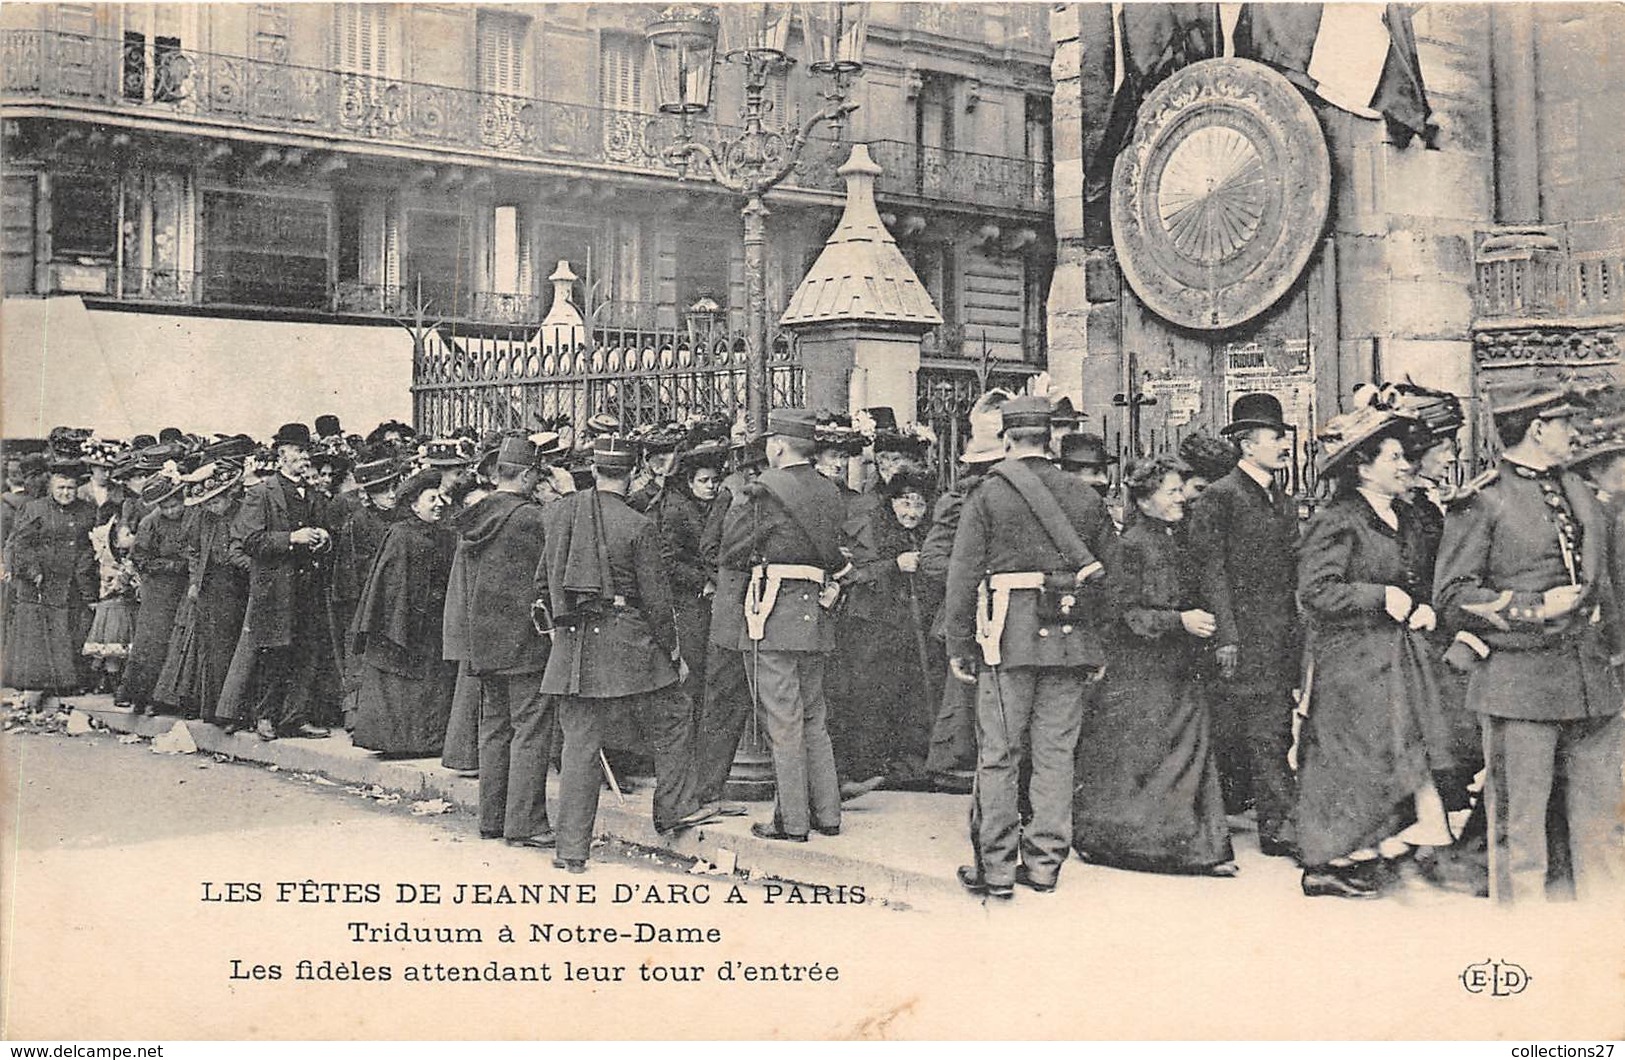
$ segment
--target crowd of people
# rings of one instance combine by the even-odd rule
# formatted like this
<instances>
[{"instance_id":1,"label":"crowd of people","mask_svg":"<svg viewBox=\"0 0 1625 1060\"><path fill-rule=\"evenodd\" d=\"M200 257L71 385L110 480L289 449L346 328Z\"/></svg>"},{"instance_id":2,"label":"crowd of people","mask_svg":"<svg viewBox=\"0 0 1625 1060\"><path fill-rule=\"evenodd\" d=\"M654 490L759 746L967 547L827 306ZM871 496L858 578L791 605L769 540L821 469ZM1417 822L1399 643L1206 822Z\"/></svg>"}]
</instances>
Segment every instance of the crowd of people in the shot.
<instances>
[{"instance_id":1,"label":"crowd of people","mask_svg":"<svg viewBox=\"0 0 1625 1060\"><path fill-rule=\"evenodd\" d=\"M6 686L43 696L98 689L135 713L171 714L273 739L325 736L342 725L357 746L478 775L481 836L554 851L559 869L585 871L600 791L653 775L653 824L668 833L749 811L727 798L730 770L751 717L765 730L776 783L771 815L751 831L775 842L839 835L843 804L882 787L970 796L971 861L958 874L967 891L991 899L1054 890L1068 857L1136 871L1235 876L1232 833L1256 828L1261 853L1297 861L1305 895L1371 898L1410 878L1507 901L1608 893L1625 881L1625 824L1621 823L1625 641L1625 419L1609 415L1613 395L1531 387L1491 396L1501 461L1464 485L1457 471L1461 400L1406 383L1365 388L1318 433L1319 495L1306 522L1282 484L1294 437L1273 395L1244 394L1218 436L1201 432L1125 468L1063 398L991 390L974 405L952 488L938 495L933 435L881 408L852 415L778 408L753 440L715 419L627 430L612 417L426 440L396 421L353 436L332 415L283 426L269 442L168 430L122 443L59 427L42 453L6 456L3 594ZM545 778L556 763L560 789L551 806Z\"/></svg>"}]
</instances>

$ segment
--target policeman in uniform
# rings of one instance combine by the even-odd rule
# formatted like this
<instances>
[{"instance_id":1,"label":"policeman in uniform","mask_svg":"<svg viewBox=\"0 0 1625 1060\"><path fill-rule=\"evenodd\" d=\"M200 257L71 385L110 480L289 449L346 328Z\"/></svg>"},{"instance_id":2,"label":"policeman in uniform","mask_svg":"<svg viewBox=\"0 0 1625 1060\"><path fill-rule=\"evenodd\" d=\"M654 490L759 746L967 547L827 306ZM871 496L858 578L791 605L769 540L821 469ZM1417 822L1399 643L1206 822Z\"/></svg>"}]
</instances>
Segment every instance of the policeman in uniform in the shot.
<instances>
[{"instance_id":1,"label":"policeman in uniform","mask_svg":"<svg viewBox=\"0 0 1625 1060\"><path fill-rule=\"evenodd\" d=\"M1625 637L1613 571L1618 543L1610 520L1582 479L1561 467L1573 451L1575 433L1569 419L1580 411L1563 390L1539 384L1506 390L1491 405L1504 450L1499 466L1451 506L1445 522L1435 579L1435 605L1441 620L1461 630L1446 659L1469 670L1467 706L1481 717L1485 752L1491 899L1503 903L1543 901L1552 853L1547 813L1560 786L1576 895L1583 900L1617 892L1625 878L1625 787L1621 776L1625 737L1619 665L1625 658Z\"/></svg>"},{"instance_id":2,"label":"policeman in uniform","mask_svg":"<svg viewBox=\"0 0 1625 1060\"><path fill-rule=\"evenodd\" d=\"M1113 525L1100 497L1049 461L1051 404L1041 396L1010 399L1000 410L1008 452L964 503L950 561L946 606L947 647L954 678L976 685L977 768L970 823L976 864L959 868L959 881L973 893L998 898L1011 898L1015 882L1041 892L1053 890L1071 843L1074 763L1086 681L1102 675L1105 655L1097 627L1104 606L1104 565L1114 545ZM1018 810L1018 773L1024 754L1031 757L1031 821L1023 828Z\"/></svg>"},{"instance_id":3,"label":"policeman in uniform","mask_svg":"<svg viewBox=\"0 0 1625 1060\"><path fill-rule=\"evenodd\" d=\"M720 568L749 571L739 646L772 750L777 789L774 822L753 824L751 832L761 838L805 842L812 828L827 836L840 833L841 799L827 723L828 705L824 684L825 666L836 644L832 608L839 592L839 579L852 569L838 548L843 504L838 488L815 470L810 462L818 447L816 415L807 409L785 408L770 411L765 449L770 468L737 495L725 519L718 560Z\"/></svg>"},{"instance_id":4,"label":"policeman in uniform","mask_svg":"<svg viewBox=\"0 0 1625 1060\"><path fill-rule=\"evenodd\" d=\"M630 704L650 738L655 761L654 825L662 832L693 826L716 817L716 806L697 806L690 704L678 687L680 668L674 610L659 532L652 519L634 510L626 500L639 449L633 440L614 434L597 437L592 445L595 488L571 494L546 508L544 553L536 571L536 590L553 618L554 642L542 683L542 693L556 696L563 741L557 825L557 867L581 873L588 857L600 791L604 716L611 707Z\"/></svg>"}]
</instances>

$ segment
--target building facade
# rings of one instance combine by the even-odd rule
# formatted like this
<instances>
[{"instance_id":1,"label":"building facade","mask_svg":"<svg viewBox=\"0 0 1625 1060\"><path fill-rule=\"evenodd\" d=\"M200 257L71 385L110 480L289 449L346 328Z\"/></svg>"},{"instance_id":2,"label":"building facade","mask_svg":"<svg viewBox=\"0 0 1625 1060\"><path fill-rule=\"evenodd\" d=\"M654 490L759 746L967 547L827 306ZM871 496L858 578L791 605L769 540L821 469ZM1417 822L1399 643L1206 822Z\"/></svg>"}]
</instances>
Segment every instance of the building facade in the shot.
<instances>
[{"instance_id":1,"label":"building facade","mask_svg":"<svg viewBox=\"0 0 1625 1060\"><path fill-rule=\"evenodd\" d=\"M739 396L745 282L737 198L695 174L684 180L659 157L676 128L656 111L645 27L659 8L634 4L165 4L8 4L0 12L6 388L48 397L7 406L6 433L17 437L62 421L144 430L171 421L204 430L258 430L330 407L353 423L414 414L426 429L501 426L532 414L610 404L634 420L730 406ZM821 128L797 172L769 196L768 312L775 320L840 214L837 167L857 140L885 170L876 187L882 212L946 320L927 340L919 390L948 411L984 362L1018 375L1045 364L1045 304L1053 259L1049 25L1046 5L874 4L856 110L838 141ZM535 339L562 260L575 277L564 288L588 320L585 349L543 349ZM769 85L770 122L788 125L816 106L819 83L799 64ZM740 69L720 66L716 102L695 135L721 144L743 100ZM785 400L794 396L794 349L778 341ZM724 49L745 9L724 6Z\"/></svg>"},{"instance_id":2,"label":"building facade","mask_svg":"<svg viewBox=\"0 0 1625 1060\"><path fill-rule=\"evenodd\" d=\"M1059 4L1054 18L1057 266L1049 302L1051 371L1125 455L1168 449L1189 431L1221 427L1237 393L1263 389L1278 394L1299 431L1297 485L1311 487L1315 428L1342 410L1359 382L1405 378L1465 395L1474 413L1470 442L1475 462L1485 461L1493 444L1483 396L1500 382L1531 377L1619 379L1625 328L1625 128L1614 112L1625 85L1625 8L1602 3L1410 4L1417 61L1438 134L1432 146L1399 142L1381 122L1308 97L1330 156L1327 219L1307 264L1279 301L1239 326L1205 330L1179 326L1150 309L1124 276L1112 225L1085 191L1113 177L1097 150L1111 107L1118 44L1109 5Z\"/></svg>"}]
</instances>

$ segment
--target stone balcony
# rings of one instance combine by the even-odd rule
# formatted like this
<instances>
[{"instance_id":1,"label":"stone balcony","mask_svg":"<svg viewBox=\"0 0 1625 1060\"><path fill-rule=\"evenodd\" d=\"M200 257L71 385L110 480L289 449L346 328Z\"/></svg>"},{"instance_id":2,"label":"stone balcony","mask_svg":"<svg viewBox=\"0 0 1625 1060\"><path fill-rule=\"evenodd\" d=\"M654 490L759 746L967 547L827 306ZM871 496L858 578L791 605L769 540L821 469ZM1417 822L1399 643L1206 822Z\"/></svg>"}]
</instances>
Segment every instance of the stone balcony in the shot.
<instances>
[{"instance_id":1,"label":"stone balcony","mask_svg":"<svg viewBox=\"0 0 1625 1060\"><path fill-rule=\"evenodd\" d=\"M340 141L345 146L372 145L463 154L492 159L543 162L677 179L658 156L676 133L675 119L575 103L492 93L172 47L147 50L142 43L46 31L10 30L0 33L0 100L9 115L42 104L97 120L106 113L162 118L199 135L222 135L244 129ZM957 207L1049 214L1052 182L1047 161L929 148L897 141L872 141L870 150L885 170L876 187L880 197ZM835 194L842 186L835 172L849 146L816 136L786 187ZM736 127L704 121L695 123L694 138L716 145L738 134Z\"/></svg>"}]
</instances>

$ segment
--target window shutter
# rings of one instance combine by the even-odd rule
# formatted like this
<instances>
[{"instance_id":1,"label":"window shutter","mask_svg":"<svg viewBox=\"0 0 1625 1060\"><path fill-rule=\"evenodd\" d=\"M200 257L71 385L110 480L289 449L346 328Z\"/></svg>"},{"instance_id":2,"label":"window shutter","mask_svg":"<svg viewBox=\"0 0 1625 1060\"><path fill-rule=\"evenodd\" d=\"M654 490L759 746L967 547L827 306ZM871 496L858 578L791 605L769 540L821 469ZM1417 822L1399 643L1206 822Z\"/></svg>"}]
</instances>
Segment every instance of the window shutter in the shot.
<instances>
[{"instance_id":1,"label":"window shutter","mask_svg":"<svg viewBox=\"0 0 1625 1060\"><path fill-rule=\"evenodd\" d=\"M617 110L642 112L642 65L644 42L628 36L606 35L602 38L600 60L600 95L605 106Z\"/></svg>"},{"instance_id":2,"label":"window shutter","mask_svg":"<svg viewBox=\"0 0 1625 1060\"><path fill-rule=\"evenodd\" d=\"M520 18L488 13L480 15L477 31L479 54L478 68L480 91L491 94L523 96L527 94L524 73L524 54L528 23Z\"/></svg>"}]
</instances>

